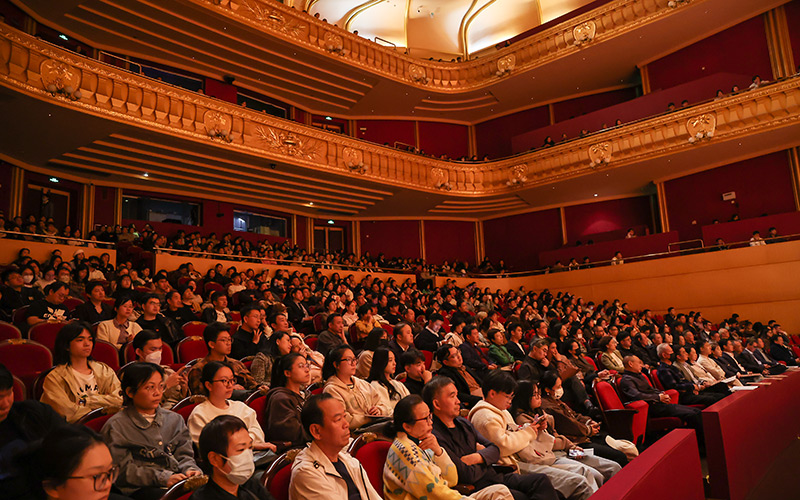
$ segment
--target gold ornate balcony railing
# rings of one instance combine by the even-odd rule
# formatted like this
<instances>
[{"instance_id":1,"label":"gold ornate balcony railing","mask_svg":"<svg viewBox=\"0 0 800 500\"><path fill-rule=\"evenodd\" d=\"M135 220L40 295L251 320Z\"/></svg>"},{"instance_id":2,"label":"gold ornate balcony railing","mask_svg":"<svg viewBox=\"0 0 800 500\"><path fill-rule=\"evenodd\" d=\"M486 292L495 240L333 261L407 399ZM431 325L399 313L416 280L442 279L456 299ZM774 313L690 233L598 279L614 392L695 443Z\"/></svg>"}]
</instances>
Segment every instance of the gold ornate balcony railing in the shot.
<instances>
[{"instance_id":1,"label":"gold ornate balcony railing","mask_svg":"<svg viewBox=\"0 0 800 500\"><path fill-rule=\"evenodd\" d=\"M212 142L224 150L229 148L262 158L273 159L319 171L420 190L466 196L480 196L507 193L603 170L610 169L796 124L800 118L800 78L794 77L735 95L624 125L550 148L530 152L506 159L476 164L462 164L419 156L277 118L137 75L61 49L4 25L0 25L0 84L42 100L55 100L59 105L198 142Z\"/></svg>"},{"instance_id":2,"label":"gold ornate balcony railing","mask_svg":"<svg viewBox=\"0 0 800 500\"><path fill-rule=\"evenodd\" d=\"M194 3L212 9L228 18L251 26L301 46L324 53L334 54L353 66L405 83L441 92L463 92L490 85L513 73L529 70L578 51L587 44L622 35L652 21L675 12L670 0L616 0L535 34L504 49L481 58L457 63L442 63L417 59L389 47L383 46L317 19L297 9L290 8L273 0L189 0ZM699 3L704 0L686 0L681 8L693 3Z\"/></svg>"}]
</instances>

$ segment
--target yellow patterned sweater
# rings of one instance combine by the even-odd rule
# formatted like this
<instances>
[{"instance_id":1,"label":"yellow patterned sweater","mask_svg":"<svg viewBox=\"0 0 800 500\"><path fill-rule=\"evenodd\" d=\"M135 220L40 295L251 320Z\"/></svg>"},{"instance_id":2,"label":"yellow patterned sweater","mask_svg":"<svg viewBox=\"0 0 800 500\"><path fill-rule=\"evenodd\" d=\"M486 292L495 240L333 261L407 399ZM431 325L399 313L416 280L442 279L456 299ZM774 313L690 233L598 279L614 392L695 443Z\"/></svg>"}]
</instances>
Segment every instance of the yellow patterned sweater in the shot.
<instances>
[{"instance_id":1,"label":"yellow patterned sweater","mask_svg":"<svg viewBox=\"0 0 800 500\"><path fill-rule=\"evenodd\" d=\"M389 500L459 500L465 497L448 486L457 484L458 479L457 470L445 450L439 457L435 456L431 450L423 450L409 438L406 434L401 432L396 437L388 453L383 472L384 490L384 499Z\"/></svg>"}]
</instances>

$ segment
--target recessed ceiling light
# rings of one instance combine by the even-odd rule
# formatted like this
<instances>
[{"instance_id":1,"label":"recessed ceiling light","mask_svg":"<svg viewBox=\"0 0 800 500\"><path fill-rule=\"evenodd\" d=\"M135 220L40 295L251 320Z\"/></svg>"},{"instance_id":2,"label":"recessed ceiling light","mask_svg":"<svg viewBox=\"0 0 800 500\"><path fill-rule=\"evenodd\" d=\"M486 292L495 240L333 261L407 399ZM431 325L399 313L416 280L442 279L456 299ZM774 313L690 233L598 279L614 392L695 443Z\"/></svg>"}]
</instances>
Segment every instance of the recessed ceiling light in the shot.
<instances>
[{"instance_id":1,"label":"recessed ceiling light","mask_svg":"<svg viewBox=\"0 0 800 500\"><path fill-rule=\"evenodd\" d=\"M594 197L598 197L598 193L596 193L595 192Z\"/></svg>"},{"instance_id":2,"label":"recessed ceiling light","mask_svg":"<svg viewBox=\"0 0 800 500\"><path fill-rule=\"evenodd\" d=\"M147 178L148 176L149 178L149 173L145 172L144 174L143 172L143 177Z\"/></svg>"},{"instance_id":3,"label":"recessed ceiling light","mask_svg":"<svg viewBox=\"0 0 800 500\"><path fill-rule=\"evenodd\" d=\"M309 202L308 204L309 206L313 206L315 204L313 202Z\"/></svg>"},{"instance_id":4,"label":"recessed ceiling light","mask_svg":"<svg viewBox=\"0 0 800 500\"><path fill-rule=\"evenodd\" d=\"M334 220L328 220L327 223L332 225L333 223L334 225Z\"/></svg>"},{"instance_id":5,"label":"recessed ceiling light","mask_svg":"<svg viewBox=\"0 0 800 500\"><path fill-rule=\"evenodd\" d=\"M59 38L61 38L63 40L67 41L69 40L68 36L67 36L63 34L59 34Z\"/></svg>"},{"instance_id":6,"label":"recessed ceiling light","mask_svg":"<svg viewBox=\"0 0 800 500\"><path fill-rule=\"evenodd\" d=\"M330 121L331 119L332 121L332 117L330 116L326 116L325 119L326 120Z\"/></svg>"},{"instance_id":7,"label":"recessed ceiling light","mask_svg":"<svg viewBox=\"0 0 800 500\"><path fill-rule=\"evenodd\" d=\"M55 177L52 177L48 180L53 183L58 183L59 181L59 179Z\"/></svg>"}]
</instances>

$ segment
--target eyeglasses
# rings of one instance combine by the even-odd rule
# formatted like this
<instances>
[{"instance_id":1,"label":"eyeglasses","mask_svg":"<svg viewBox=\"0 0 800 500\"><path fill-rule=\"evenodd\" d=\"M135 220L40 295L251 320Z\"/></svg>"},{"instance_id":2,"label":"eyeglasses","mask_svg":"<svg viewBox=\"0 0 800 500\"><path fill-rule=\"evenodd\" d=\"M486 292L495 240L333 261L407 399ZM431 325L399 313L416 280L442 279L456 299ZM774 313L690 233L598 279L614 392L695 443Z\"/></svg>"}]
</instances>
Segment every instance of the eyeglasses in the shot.
<instances>
[{"instance_id":1,"label":"eyeglasses","mask_svg":"<svg viewBox=\"0 0 800 500\"><path fill-rule=\"evenodd\" d=\"M350 363L352 364L357 362L357 358L353 357L352 358L348 357L349 358L343 358L339 361L342 363Z\"/></svg>"},{"instance_id":2,"label":"eyeglasses","mask_svg":"<svg viewBox=\"0 0 800 500\"><path fill-rule=\"evenodd\" d=\"M115 465L108 471L93 475L77 476L71 476L66 479L78 479L93 478L93 486L95 491L102 491L108 487L110 483L114 482L118 475L119 467Z\"/></svg>"},{"instance_id":3,"label":"eyeglasses","mask_svg":"<svg viewBox=\"0 0 800 500\"><path fill-rule=\"evenodd\" d=\"M235 383L235 379L231 378L232 379L220 379L212 380L212 382L217 382L221 383L226 386L233 386Z\"/></svg>"},{"instance_id":4,"label":"eyeglasses","mask_svg":"<svg viewBox=\"0 0 800 500\"><path fill-rule=\"evenodd\" d=\"M162 392L166 391L166 384L162 383L160 384L150 384L143 387L144 390L151 393Z\"/></svg>"},{"instance_id":5,"label":"eyeglasses","mask_svg":"<svg viewBox=\"0 0 800 500\"><path fill-rule=\"evenodd\" d=\"M219 338L215 341L217 342L230 343L232 343L232 338L228 337L229 338Z\"/></svg>"},{"instance_id":6,"label":"eyeglasses","mask_svg":"<svg viewBox=\"0 0 800 500\"><path fill-rule=\"evenodd\" d=\"M433 421L433 416L434 415L430 414L428 416L417 419L414 420L415 423L421 421L425 420L430 423L434 422Z\"/></svg>"}]
</instances>

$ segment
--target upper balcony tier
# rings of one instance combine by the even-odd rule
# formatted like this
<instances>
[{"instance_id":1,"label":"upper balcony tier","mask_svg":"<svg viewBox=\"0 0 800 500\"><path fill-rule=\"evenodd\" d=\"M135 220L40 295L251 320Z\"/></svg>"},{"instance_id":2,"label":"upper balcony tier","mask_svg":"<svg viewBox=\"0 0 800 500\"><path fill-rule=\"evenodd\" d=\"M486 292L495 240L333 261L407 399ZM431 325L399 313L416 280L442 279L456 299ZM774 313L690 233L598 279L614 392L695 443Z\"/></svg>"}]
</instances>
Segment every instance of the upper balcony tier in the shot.
<instances>
[{"instance_id":1,"label":"upper balcony tier","mask_svg":"<svg viewBox=\"0 0 800 500\"><path fill-rule=\"evenodd\" d=\"M373 217L427 217L486 218L597 197L611 197L649 192L654 181L800 145L800 78L793 77L752 90L620 126L552 147L490 162L463 164L423 157L277 118L134 74L54 46L0 24L0 109L7 122L7 133L0 135L0 157L32 169L95 184L183 193L318 216Z\"/></svg>"},{"instance_id":2,"label":"upper balcony tier","mask_svg":"<svg viewBox=\"0 0 800 500\"><path fill-rule=\"evenodd\" d=\"M236 84L316 113L352 118L430 118L470 124L538 104L637 83L636 67L784 3L787 0L687 0L669 8L669 0L612 0L476 59L458 63L425 61L378 44L272 0L12 0L40 22L101 49L138 57L221 80L226 76L235 78Z\"/></svg>"}]
</instances>

